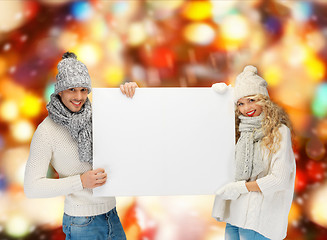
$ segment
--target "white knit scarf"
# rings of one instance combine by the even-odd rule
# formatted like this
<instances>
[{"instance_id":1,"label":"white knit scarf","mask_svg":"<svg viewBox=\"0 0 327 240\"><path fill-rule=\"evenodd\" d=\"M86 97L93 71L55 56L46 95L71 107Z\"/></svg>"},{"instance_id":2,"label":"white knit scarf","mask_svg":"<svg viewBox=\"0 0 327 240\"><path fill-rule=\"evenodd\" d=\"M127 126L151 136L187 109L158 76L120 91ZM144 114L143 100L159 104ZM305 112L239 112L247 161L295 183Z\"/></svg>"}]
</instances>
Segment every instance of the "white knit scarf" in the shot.
<instances>
[{"instance_id":1,"label":"white knit scarf","mask_svg":"<svg viewBox=\"0 0 327 240\"><path fill-rule=\"evenodd\" d=\"M259 116L255 117L246 117L240 114L239 118L241 121L239 125L240 137L236 145L235 152L236 169L235 176L235 180L238 181L244 180L246 181L257 176L262 172L264 167L262 153L261 155L260 146L261 140L263 137L263 132L260 130L262 125L263 113Z\"/></svg>"},{"instance_id":2,"label":"white knit scarf","mask_svg":"<svg viewBox=\"0 0 327 240\"><path fill-rule=\"evenodd\" d=\"M67 128L72 137L78 144L78 148L79 158L81 162L89 162L91 165L93 161L92 146L92 113L91 104L88 98L85 103L82 107L80 111L76 112L72 112L61 102L60 97L56 94L52 94L51 99L47 106L49 116L54 122Z\"/></svg>"}]
</instances>

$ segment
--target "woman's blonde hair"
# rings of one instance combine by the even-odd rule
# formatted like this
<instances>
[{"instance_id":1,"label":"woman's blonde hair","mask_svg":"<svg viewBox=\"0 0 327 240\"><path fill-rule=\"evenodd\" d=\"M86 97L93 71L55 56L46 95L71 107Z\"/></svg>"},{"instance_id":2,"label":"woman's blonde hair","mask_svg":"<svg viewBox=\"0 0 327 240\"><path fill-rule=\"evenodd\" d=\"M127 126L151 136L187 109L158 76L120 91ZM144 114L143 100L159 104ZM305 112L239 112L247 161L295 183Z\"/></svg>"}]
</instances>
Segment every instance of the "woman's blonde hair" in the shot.
<instances>
[{"instance_id":1,"label":"woman's blonde hair","mask_svg":"<svg viewBox=\"0 0 327 240\"><path fill-rule=\"evenodd\" d=\"M261 105L264 116L262 122L262 126L261 130L264 132L264 136L261 142L261 146L267 148L269 152L269 155L277 152L280 147L281 135L279 131L279 127L283 124L287 126L292 132L292 126L289 118L286 112L279 106L275 103L271 101L269 97L259 94L260 95L249 96L249 98L254 99L257 105ZM240 136L239 127L240 120L239 117L241 113L236 106L235 115L235 125L236 143Z\"/></svg>"}]
</instances>

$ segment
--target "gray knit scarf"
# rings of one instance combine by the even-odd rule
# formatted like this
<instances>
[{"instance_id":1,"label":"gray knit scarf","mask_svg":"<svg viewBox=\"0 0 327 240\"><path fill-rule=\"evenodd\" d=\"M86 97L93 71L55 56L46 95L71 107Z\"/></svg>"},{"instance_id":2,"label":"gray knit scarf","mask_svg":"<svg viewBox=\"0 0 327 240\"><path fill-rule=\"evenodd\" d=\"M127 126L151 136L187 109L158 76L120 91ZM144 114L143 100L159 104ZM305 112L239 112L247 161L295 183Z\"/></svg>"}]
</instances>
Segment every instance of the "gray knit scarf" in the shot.
<instances>
[{"instance_id":1,"label":"gray knit scarf","mask_svg":"<svg viewBox=\"0 0 327 240\"><path fill-rule=\"evenodd\" d=\"M91 165L93 161L92 150L92 115L91 104L88 98L83 106L79 112L72 112L61 102L60 97L56 94L52 94L51 99L47 106L49 116L54 122L67 128L72 137L78 144L78 148L79 158L81 162L89 162Z\"/></svg>"},{"instance_id":2,"label":"gray knit scarf","mask_svg":"<svg viewBox=\"0 0 327 240\"><path fill-rule=\"evenodd\" d=\"M263 113L259 116L255 117L246 117L242 115L238 117L241 121L239 125L240 137L236 145L235 151L236 171L235 176L235 180L238 181L244 180L246 181L257 176L262 172L264 167L262 153L261 155L260 146L261 140L263 137L263 132L260 130L262 125Z\"/></svg>"}]
</instances>

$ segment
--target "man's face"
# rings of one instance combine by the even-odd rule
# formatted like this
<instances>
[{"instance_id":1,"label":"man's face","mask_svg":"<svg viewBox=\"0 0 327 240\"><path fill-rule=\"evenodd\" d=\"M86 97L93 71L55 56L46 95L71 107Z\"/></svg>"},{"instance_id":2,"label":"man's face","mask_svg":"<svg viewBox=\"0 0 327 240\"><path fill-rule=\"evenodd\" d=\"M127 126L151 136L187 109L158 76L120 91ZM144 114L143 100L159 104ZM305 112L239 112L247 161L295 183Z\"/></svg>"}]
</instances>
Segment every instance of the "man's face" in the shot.
<instances>
[{"instance_id":1,"label":"man's face","mask_svg":"<svg viewBox=\"0 0 327 240\"><path fill-rule=\"evenodd\" d=\"M81 87L77 87L73 88L67 89L58 93L61 98L62 103L71 111L74 112L78 112L84 104L87 98L88 93L88 89L86 88Z\"/></svg>"}]
</instances>

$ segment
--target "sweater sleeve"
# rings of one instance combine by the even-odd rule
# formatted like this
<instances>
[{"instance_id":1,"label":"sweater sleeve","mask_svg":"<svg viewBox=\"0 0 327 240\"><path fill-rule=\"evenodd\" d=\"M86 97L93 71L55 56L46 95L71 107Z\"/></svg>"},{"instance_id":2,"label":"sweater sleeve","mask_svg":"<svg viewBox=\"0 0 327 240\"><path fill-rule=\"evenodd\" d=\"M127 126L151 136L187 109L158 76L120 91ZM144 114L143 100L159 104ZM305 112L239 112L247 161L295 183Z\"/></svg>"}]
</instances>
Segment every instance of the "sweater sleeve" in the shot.
<instances>
[{"instance_id":1,"label":"sweater sleeve","mask_svg":"<svg viewBox=\"0 0 327 240\"><path fill-rule=\"evenodd\" d=\"M295 161L294 154L292 149L291 134L289 128L283 125L279 130L282 135L282 139L280 143L280 148L272 157L270 169L268 175L257 180L256 181L261 191L265 195L272 194L276 192L286 190L292 186L291 182L294 177L295 171Z\"/></svg>"},{"instance_id":2,"label":"sweater sleeve","mask_svg":"<svg viewBox=\"0 0 327 240\"><path fill-rule=\"evenodd\" d=\"M25 170L24 185L24 191L26 196L30 198L41 198L54 197L62 195L66 195L83 189L80 177L80 175L76 175L58 179L51 179L46 177L51 158L52 158L52 149L45 127L39 126L34 134L31 144L30 149L30 153L27 162Z\"/></svg>"}]
</instances>

